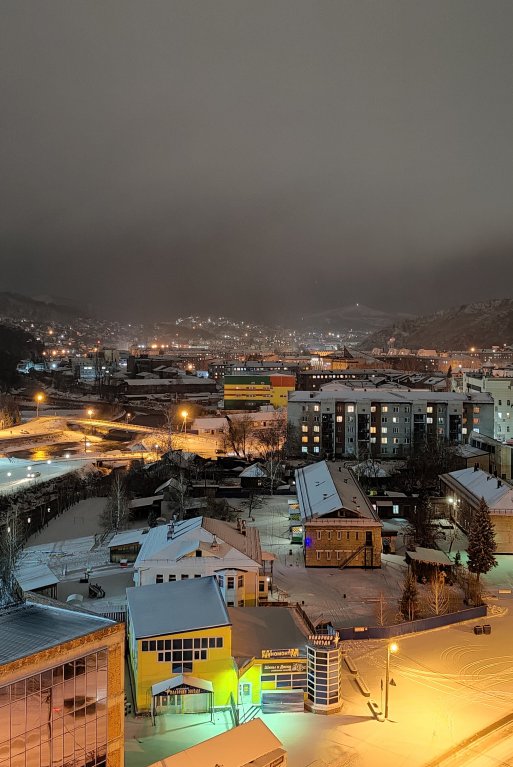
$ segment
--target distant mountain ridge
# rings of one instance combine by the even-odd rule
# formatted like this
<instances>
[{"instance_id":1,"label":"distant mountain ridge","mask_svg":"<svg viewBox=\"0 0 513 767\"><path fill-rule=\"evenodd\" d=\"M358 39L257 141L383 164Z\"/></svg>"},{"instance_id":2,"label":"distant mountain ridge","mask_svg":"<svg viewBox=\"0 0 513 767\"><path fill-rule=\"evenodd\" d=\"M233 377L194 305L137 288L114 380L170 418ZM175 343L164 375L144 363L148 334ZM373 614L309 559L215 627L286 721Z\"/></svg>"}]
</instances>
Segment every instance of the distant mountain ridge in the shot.
<instances>
[{"instance_id":1,"label":"distant mountain ridge","mask_svg":"<svg viewBox=\"0 0 513 767\"><path fill-rule=\"evenodd\" d=\"M513 299L493 299L491 300L466 304L391 325L368 336L360 346L361 349L370 350L376 347L385 348L391 345L396 348L409 348L415 350L421 348L433 348L439 350L467 350L473 347L480 348L513 343Z\"/></svg>"},{"instance_id":2,"label":"distant mountain ridge","mask_svg":"<svg viewBox=\"0 0 513 767\"><path fill-rule=\"evenodd\" d=\"M302 321L306 327L319 330L336 330L373 331L403 320L412 318L412 316L405 313L390 313L361 304L354 304L304 315Z\"/></svg>"},{"instance_id":3,"label":"distant mountain ridge","mask_svg":"<svg viewBox=\"0 0 513 767\"><path fill-rule=\"evenodd\" d=\"M38 322L65 322L72 318L80 317L80 313L75 307L71 306L62 305L49 301L42 301L18 294L9 292L0 292L0 318L14 321L22 319L26 319Z\"/></svg>"}]
</instances>

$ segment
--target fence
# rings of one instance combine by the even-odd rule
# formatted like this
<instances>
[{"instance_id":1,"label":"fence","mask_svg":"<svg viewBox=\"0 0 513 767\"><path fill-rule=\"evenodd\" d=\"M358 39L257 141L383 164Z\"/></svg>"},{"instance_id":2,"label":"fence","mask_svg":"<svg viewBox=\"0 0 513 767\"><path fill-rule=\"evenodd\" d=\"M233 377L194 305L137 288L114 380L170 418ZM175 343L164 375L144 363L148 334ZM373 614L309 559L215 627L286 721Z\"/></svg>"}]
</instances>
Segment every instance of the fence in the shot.
<instances>
[{"instance_id":1,"label":"fence","mask_svg":"<svg viewBox=\"0 0 513 767\"><path fill-rule=\"evenodd\" d=\"M487 613L487 609L486 605L483 605L452 613L440 615L389 626L337 628L341 640L358 639L386 639L406 634L410 634L445 626L464 621L485 617Z\"/></svg>"}]
</instances>

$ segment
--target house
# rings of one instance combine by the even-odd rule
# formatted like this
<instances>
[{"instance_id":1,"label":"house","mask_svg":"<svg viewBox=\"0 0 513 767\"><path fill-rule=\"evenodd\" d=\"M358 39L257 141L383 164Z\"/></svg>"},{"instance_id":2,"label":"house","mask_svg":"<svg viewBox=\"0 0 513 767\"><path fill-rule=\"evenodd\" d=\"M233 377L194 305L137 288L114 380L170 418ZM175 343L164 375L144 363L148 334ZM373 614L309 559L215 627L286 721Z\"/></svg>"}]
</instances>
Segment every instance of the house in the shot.
<instances>
[{"instance_id":1,"label":"house","mask_svg":"<svg viewBox=\"0 0 513 767\"><path fill-rule=\"evenodd\" d=\"M493 523L497 548L497 553L513 553L513 486L507 482L476 467L467 468L448 473L440 476L441 490L447 501L450 516L467 534L471 527L474 514L483 498L489 509L490 518Z\"/></svg>"},{"instance_id":2,"label":"house","mask_svg":"<svg viewBox=\"0 0 513 767\"><path fill-rule=\"evenodd\" d=\"M268 579L264 572L264 560L258 530L250 527L239 530L233 525L227 522L207 517L198 517L191 519L172 522L167 525L152 528L140 538L142 545L134 564L134 581L137 586L216 576L227 606L253 606L266 599L268 594Z\"/></svg>"},{"instance_id":3,"label":"house","mask_svg":"<svg viewBox=\"0 0 513 767\"><path fill-rule=\"evenodd\" d=\"M305 567L364 567L376 568L381 566L381 522L375 510L350 469L343 465L323 461L298 469L295 474L297 495L304 529L304 547Z\"/></svg>"}]
</instances>

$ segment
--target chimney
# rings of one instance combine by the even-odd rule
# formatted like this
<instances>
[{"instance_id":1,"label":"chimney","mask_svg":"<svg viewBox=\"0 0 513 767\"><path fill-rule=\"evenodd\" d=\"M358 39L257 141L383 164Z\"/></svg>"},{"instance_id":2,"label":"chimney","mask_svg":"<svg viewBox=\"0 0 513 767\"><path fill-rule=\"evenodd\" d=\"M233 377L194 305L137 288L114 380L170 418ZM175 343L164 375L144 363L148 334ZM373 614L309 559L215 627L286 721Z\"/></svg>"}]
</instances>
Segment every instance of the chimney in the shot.
<instances>
[{"instance_id":1,"label":"chimney","mask_svg":"<svg viewBox=\"0 0 513 767\"><path fill-rule=\"evenodd\" d=\"M213 538L210 548L214 550L219 548L219 545L216 537L214 533Z\"/></svg>"},{"instance_id":2,"label":"chimney","mask_svg":"<svg viewBox=\"0 0 513 767\"><path fill-rule=\"evenodd\" d=\"M168 525L167 536L167 540L169 540L173 538L174 532L174 521Z\"/></svg>"}]
</instances>

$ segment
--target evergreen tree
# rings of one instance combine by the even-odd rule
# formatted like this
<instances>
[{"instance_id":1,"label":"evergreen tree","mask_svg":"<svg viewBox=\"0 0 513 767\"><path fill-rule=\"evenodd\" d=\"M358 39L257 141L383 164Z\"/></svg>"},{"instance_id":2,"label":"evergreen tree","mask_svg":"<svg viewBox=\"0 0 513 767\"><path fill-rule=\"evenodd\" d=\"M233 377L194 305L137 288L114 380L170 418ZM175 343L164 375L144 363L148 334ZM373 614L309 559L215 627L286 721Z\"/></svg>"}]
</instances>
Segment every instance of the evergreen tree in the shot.
<instances>
[{"instance_id":1,"label":"evergreen tree","mask_svg":"<svg viewBox=\"0 0 513 767\"><path fill-rule=\"evenodd\" d=\"M496 549L496 545L493 525L490 519L489 509L484 499L485 498L481 498L479 506L473 517L469 532L467 553L468 557L467 567L470 572L475 574L478 581L479 576L488 572L498 564L494 556Z\"/></svg>"},{"instance_id":2,"label":"evergreen tree","mask_svg":"<svg viewBox=\"0 0 513 767\"><path fill-rule=\"evenodd\" d=\"M404 621L412 621L417 617L418 611L418 594L417 587L413 573L408 569L405 575L402 595L399 604L399 611Z\"/></svg>"}]
</instances>

